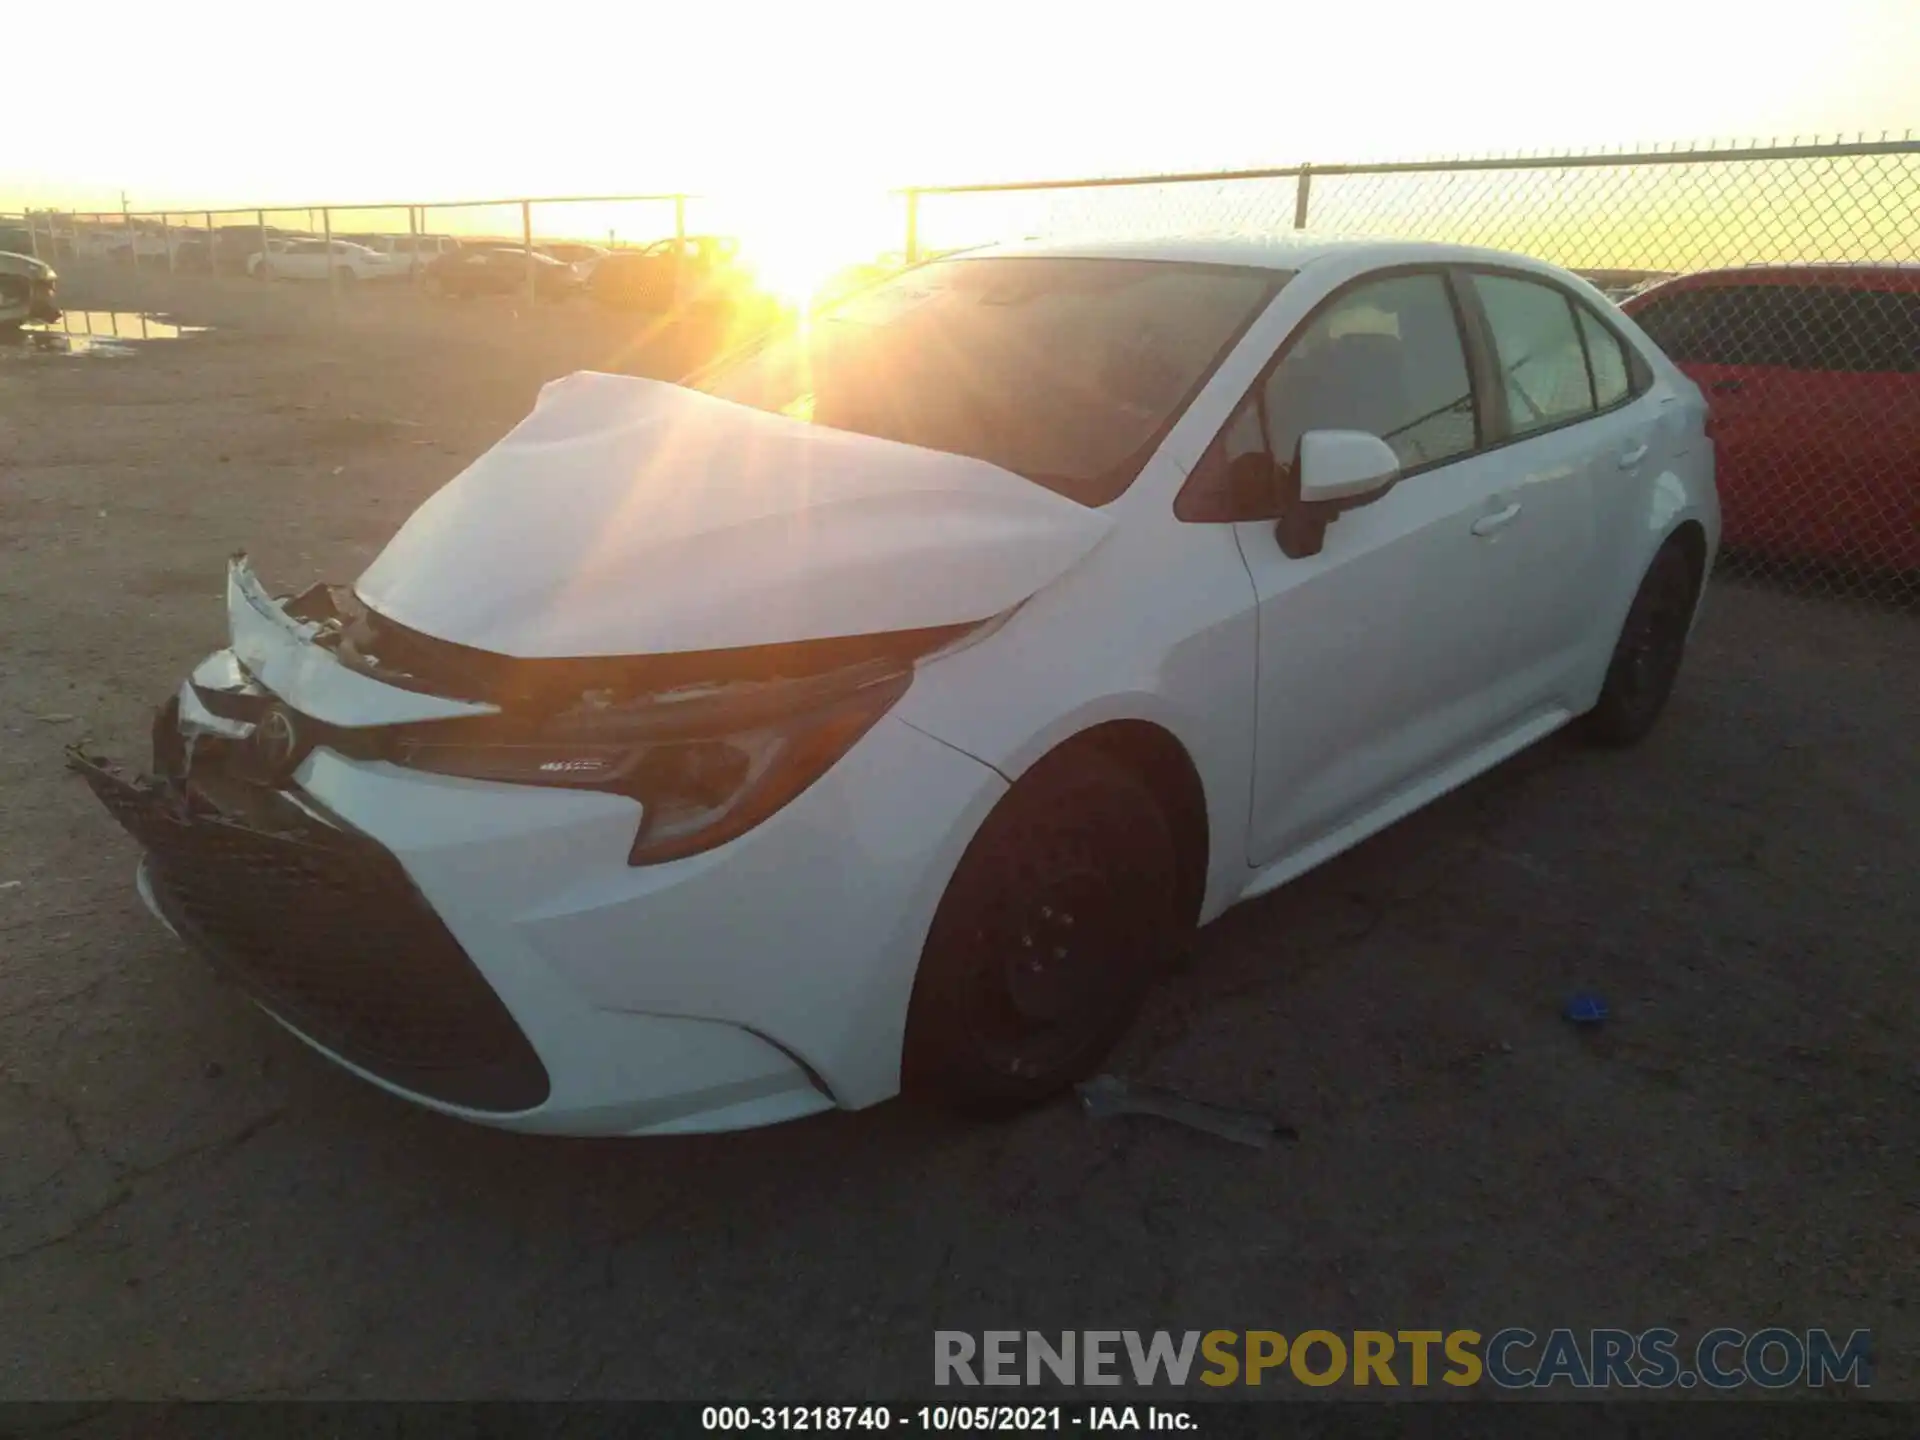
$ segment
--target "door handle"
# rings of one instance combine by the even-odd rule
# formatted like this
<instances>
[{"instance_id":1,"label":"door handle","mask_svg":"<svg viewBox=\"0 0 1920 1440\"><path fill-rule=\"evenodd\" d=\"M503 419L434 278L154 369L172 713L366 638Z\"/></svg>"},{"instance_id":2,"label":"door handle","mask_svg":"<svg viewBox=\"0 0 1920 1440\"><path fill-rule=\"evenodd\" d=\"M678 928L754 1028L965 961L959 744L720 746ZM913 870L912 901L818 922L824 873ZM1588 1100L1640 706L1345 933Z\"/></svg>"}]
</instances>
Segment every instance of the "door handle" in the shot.
<instances>
[{"instance_id":1,"label":"door handle","mask_svg":"<svg viewBox=\"0 0 1920 1440\"><path fill-rule=\"evenodd\" d=\"M1522 507L1519 502L1512 502L1503 508L1483 516L1474 522L1471 527L1472 533L1477 536L1484 536L1492 534L1508 525L1519 516Z\"/></svg>"},{"instance_id":2,"label":"door handle","mask_svg":"<svg viewBox=\"0 0 1920 1440\"><path fill-rule=\"evenodd\" d=\"M1636 446L1620 455L1618 463L1621 469L1630 469L1639 464L1646 456L1649 450L1648 442L1643 441Z\"/></svg>"}]
</instances>

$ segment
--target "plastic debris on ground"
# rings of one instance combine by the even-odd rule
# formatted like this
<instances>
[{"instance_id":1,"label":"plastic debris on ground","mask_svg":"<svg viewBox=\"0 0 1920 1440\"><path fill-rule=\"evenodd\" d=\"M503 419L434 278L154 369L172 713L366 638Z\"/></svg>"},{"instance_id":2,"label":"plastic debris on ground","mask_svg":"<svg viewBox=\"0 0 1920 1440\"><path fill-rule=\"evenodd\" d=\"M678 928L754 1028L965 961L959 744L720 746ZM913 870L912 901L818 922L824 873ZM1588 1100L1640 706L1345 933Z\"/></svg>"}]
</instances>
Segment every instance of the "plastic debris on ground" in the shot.
<instances>
[{"instance_id":1,"label":"plastic debris on ground","mask_svg":"<svg viewBox=\"0 0 1920 1440\"><path fill-rule=\"evenodd\" d=\"M1160 1118L1208 1133L1226 1140L1255 1148L1265 1148L1275 1139L1298 1140L1298 1131L1263 1114L1211 1105L1162 1088L1135 1085L1112 1075L1099 1075L1075 1087L1088 1119L1103 1120L1122 1115L1142 1115Z\"/></svg>"},{"instance_id":2,"label":"plastic debris on ground","mask_svg":"<svg viewBox=\"0 0 1920 1440\"><path fill-rule=\"evenodd\" d=\"M1581 993L1573 996L1567 1003L1562 1015L1571 1023L1584 1026L1597 1026L1609 1018L1609 1009L1604 998L1593 993Z\"/></svg>"}]
</instances>

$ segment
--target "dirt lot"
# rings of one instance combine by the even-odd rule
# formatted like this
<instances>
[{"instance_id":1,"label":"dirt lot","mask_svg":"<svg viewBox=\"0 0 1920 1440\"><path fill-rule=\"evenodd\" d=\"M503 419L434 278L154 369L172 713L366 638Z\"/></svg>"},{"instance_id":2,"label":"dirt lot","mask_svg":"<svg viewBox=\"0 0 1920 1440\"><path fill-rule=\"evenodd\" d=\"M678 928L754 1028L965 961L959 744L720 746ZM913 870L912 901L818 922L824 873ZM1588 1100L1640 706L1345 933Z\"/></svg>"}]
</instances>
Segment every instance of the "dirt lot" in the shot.
<instances>
[{"instance_id":1,"label":"dirt lot","mask_svg":"<svg viewBox=\"0 0 1920 1440\"><path fill-rule=\"evenodd\" d=\"M1727 585L1716 590L1669 717L1640 751L1604 756L1554 741L1208 932L1194 967L1162 986L1114 1069L1285 1117L1301 1138L1260 1153L1146 1120L1091 1124L1064 1103L1002 1128L971 1128L897 1104L736 1137L623 1143L564 1143L492 1133L419 1112L327 1067L221 986L147 917L131 889L135 850L58 761L71 739L140 758L150 708L222 634L222 557L246 546L271 582L352 577L413 505L526 411L540 380L582 365L671 371L679 357L605 317L355 299L337 321L320 298L182 283L176 303L215 332L122 358L0 358L0 1335L0 1397L882 1397L927 1387L935 1327L1330 1328L1787 1325L1874 1329L1881 1397L1920 1397L1920 1018L1915 1005L1920 630L1911 616ZM1567 994L1600 989L1616 1018L1591 1036L1558 1018ZM125 281L70 292L69 304L130 301Z\"/></svg>"}]
</instances>

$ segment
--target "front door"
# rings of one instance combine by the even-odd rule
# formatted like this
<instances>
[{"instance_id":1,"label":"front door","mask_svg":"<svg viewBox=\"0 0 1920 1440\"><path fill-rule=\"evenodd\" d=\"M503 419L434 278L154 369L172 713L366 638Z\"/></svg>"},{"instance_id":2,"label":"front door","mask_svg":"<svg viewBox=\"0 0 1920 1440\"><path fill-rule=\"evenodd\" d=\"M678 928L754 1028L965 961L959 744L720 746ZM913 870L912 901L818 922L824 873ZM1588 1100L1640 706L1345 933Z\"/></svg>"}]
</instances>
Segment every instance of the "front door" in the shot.
<instances>
[{"instance_id":1,"label":"front door","mask_svg":"<svg viewBox=\"0 0 1920 1440\"><path fill-rule=\"evenodd\" d=\"M1264 447L1279 466L1294 464L1300 435L1314 429L1362 429L1386 439L1400 458L1404 478L1379 500L1341 515L1328 527L1320 554L1291 559L1280 547L1271 521L1242 521L1235 530L1258 596L1257 747L1248 851L1251 864L1261 867L1326 837L1492 740L1510 717L1489 713L1488 698L1501 681L1500 599L1488 582L1488 548L1510 503L1503 457L1479 452L1485 410L1476 397L1448 279L1439 271L1416 271L1363 281L1341 293L1306 321L1221 437L1228 458Z\"/></svg>"}]
</instances>

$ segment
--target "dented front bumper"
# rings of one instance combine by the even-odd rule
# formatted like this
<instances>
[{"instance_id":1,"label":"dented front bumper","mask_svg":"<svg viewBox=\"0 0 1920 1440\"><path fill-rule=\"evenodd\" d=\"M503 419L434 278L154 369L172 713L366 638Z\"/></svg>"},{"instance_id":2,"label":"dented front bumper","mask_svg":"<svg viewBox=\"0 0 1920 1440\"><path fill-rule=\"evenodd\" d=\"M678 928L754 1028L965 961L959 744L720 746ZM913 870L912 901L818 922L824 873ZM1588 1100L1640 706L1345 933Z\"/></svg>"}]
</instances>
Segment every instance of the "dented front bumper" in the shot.
<instances>
[{"instance_id":1,"label":"dented front bumper","mask_svg":"<svg viewBox=\"0 0 1920 1440\"><path fill-rule=\"evenodd\" d=\"M567 1133L654 1133L739 1128L882 1099L896 1091L905 1014L921 944L948 874L1005 783L990 769L891 717L883 718L823 777L771 818L723 848L639 869L628 863L641 808L626 795L451 778L352 753L343 741L367 728L492 707L411 690L348 668L329 649L322 626L295 618L237 563L228 583L233 644L200 665L155 722L155 778L133 779L86 755L73 761L105 805L146 850L141 888L163 920L300 1037L372 1082L435 1109L510 1128Z\"/></svg>"},{"instance_id":2,"label":"dented front bumper","mask_svg":"<svg viewBox=\"0 0 1920 1440\"><path fill-rule=\"evenodd\" d=\"M131 779L95 758L77 752L70 760L114 818L144 847L140 892L164 923L278 1020L330 1053L407 1091L463 1108L508 1113L534 1109L549 1097L548 1075L522 1030L388 850L367 836L324 816L288 792L242 782L213 787L188 779Z\"/></svg>"}]
</instances>

